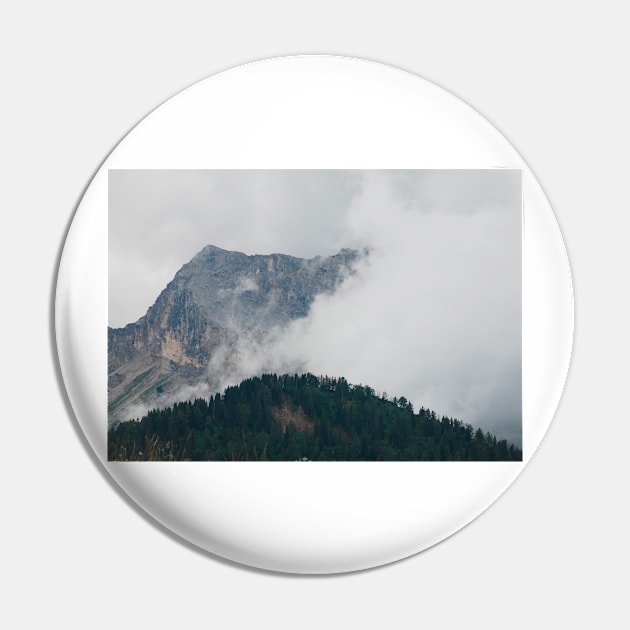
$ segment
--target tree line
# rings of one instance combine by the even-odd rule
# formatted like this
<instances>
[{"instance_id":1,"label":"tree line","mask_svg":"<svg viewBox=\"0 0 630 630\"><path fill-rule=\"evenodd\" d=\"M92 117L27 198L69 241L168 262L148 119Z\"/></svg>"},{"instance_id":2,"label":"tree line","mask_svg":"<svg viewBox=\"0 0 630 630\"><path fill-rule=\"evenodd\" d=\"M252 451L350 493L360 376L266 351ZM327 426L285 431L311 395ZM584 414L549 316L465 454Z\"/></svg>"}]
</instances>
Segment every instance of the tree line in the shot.
<instances>
[{"instance_id":1,"label":"tree line","mask_svg":"<svg viewBox=\"0 0 630 630\"><path fill-rule=\"evenodd\" d=\"M149 460L158 461L192 460L197 461L291 461L298 460L321 461L521 461L523 452L513 445L451 417L438 417L435 412L424 408L414 412L413 405L404 397L391 399L367 386L349 384L346 379L308 374L290 375L267 374L246 380L210 398L178 403L169 408L151 410L143 419L119 423L108 431L108 460L113 461Z\"/></svg>"}]
</instances>

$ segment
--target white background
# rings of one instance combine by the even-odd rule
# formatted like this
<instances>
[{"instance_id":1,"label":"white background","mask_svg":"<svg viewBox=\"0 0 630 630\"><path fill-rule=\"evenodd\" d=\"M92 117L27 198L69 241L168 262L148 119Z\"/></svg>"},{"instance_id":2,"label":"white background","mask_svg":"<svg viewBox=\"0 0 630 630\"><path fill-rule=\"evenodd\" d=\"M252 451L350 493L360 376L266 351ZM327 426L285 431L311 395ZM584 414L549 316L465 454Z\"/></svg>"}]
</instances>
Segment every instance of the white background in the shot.
<instances>
[{"instance_id":1,"label":"white background","mask_svg":"<svg viewBox=\"0 0 630 630\"><path fill-rule=\"evenodd\" d=\"M0 126L3 291L2 330L9 349L3 353L2 562L3 617L8 627L163 627L201 624L222 627L426 626L543 627L621 627L629 622L625 597L628 545L627 453L630 434L626 396L629 310L627 304L628 157L630 100L625 59L630 53L621 3L601 3L591 9L550 7L548 3L440 3L438 10L393 0L373 10L358 2L336 3L322 1L304 7L288 2L159 5L155 3L24 3L5 12L0 24L3 93ZM406 561L371 571L336 577L290 577L249 570L197 552L142 516L111 486L85 445L64 396L54 355L52 310L56 267L72 211L96 167L124 133L168 96L211 73L260 58L306 52L333 53L378 60L420 74L464 99L483 114L515 145L541 182L559 219L572 265L576 305L576 330L573 362L558 414L536 457L510 490L484 515L447 541Z\"/></svg>"}]
</instances>

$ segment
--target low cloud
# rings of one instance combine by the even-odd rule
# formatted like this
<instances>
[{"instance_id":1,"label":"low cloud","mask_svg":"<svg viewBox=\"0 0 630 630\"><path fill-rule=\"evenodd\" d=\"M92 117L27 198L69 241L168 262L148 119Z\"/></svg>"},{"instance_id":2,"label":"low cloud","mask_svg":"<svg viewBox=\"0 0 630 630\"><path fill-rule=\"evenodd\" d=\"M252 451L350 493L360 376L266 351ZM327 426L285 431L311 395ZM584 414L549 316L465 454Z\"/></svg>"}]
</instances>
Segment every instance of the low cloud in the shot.
<instances>
[{"instance_id":1,"label":"low cloud","mask_svg":"<svg viewBox=\"0 0 630 630\"><path fill-rule=\"evenodd\" d=\"M410 207L392 191L392 179L377 172L365 177L362 194L353 201L346 218L349 239L370 247L370 255L358 264L357 273L348 279L333 296L318 296L307 319L295 321L273 350L285 364L304 357L307 370L317 373L345 376L350 382L367 384L392 396L406 396L418 409L421 405L489 430L520 445L521 439L521 304L520 267L520 190L512 172L512 208L479 204L471 214L466 206L459 212L443 212L437 207Z\"/></svg>"}]
</instances>

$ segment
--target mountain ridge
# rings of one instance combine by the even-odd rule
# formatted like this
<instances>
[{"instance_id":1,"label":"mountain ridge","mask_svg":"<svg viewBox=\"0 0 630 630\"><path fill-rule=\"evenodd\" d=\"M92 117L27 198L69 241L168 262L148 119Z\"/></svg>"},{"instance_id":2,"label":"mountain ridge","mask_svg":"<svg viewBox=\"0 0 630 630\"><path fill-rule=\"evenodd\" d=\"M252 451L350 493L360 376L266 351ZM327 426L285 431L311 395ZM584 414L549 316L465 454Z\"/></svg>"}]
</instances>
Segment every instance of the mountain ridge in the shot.
<instances>
[{"instance_id":1,"label":"mountain ridge","mask_svg":"<svg viewBox=\"0 0 630 630\"><path fill-rule=\"evenodd\" d=\"M345 248L333 256L306 259L282 254L248 254L227 250L208 244L179 269L144 315L136 321L119 328L108 327L108 420L110 424L127 418L162 401L166 404L175 403L178 390L186 398L184 390L202 387L206 394L220 386L220 370L236 367L239 359L234 349L239 341L248 340L260 344L269 334L292 321L307 316L311 305L317 295L333 293L353 270L358 258L368 253ZM215 373L209 373L210 362L215 361Z\"/></svg>"}]
</instances>

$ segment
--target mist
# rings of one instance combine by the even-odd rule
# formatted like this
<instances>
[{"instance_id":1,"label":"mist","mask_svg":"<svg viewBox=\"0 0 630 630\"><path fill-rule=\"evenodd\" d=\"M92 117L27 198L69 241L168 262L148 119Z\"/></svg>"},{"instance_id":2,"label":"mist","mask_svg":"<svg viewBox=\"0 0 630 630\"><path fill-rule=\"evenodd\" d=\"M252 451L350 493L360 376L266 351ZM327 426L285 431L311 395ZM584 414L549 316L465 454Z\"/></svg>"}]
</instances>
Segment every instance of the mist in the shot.
<instances>
[{"instance_id":1,"label":"mist","mask_svg":"<svg viewBox=\"0 0 630 630\"><path fill-rule=\"evenodd\" d=\"M359 262L354 275L349 276L333 296L320 295L312 305L308 319L295 321L288 330L261 351L267 363L275 356L277 371L299 365L312 373L346 377L350 383L363 383L391 396L406 396L418 409L422 406L484 428L521 446L521 297L520 274L520 217L504 211L493 201L471 211L462 198L461 211L443 212L439 205L419 207L392 188L392 179L379 173L366 174L361 194L354 199L346 215L347 243L369 247L370 254ZM243 358L243 365L256 365L256 352Z\"/></svg>"}]
</instances>

